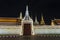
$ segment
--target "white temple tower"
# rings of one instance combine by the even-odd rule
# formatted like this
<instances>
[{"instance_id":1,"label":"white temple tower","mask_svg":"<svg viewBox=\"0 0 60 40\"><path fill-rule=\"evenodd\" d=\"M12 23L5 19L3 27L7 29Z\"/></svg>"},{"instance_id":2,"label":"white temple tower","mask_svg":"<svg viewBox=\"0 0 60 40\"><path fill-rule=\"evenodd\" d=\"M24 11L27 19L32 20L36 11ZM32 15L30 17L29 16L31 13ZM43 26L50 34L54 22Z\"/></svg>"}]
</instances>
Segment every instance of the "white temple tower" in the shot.
<instances>
[{"instance_id":1,"label":"white temple tower","mask_svg":"<svg viewBox=\"0 0 60 40\"><path fill-rule=\"evenodd\" d=\"M34 35L34 29L33 24L33 20L30 18L28 10L28 6L26 6L26 9L25 16L22 20L22 25L21 30L22 28L21 35Z\"/></svg>"},{"instance_id":2,"label":"white temple tower","mask_svg":"<svg viewBox=\"0 0 60 40\"><path fill-rule=\"evenodd\" d=\"M37 17L36 15L34 24L36 25L40 24L39 23L37 19Z\"/></svg>"}]
</instances>

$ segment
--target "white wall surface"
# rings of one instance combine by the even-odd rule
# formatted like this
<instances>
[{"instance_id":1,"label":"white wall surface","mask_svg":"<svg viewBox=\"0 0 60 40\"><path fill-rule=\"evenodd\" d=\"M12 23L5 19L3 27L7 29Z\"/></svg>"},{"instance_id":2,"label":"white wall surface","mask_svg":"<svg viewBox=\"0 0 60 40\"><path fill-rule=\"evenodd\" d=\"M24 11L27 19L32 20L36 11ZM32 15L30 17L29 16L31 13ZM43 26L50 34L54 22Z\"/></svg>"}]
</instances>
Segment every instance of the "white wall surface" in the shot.
<instances>
[{"instance_id":1,"label":"white wall surface","mask_svg":"<svg viewBox=\"0 0 60 40\"><path fill-rule=\"evenodd\" d=\"M33 26L34 28L34 33L37 34L60 34L60 26L49 26L51 25L47 26L46 25L44 26ZM21 32L21 25L15 26L17 25L11 26L13 25L0 25L0 34L20 34Z\"/></svg>"},{"instance_id":2,"label":"white wall surface","mask_svg":"<svg viewBox=\"0 0 60 40\"><path fill-rule=\"evenodd\" d=\"M21 31L20 26L15 26L17 25L12 26L8 25L10 26L4 25L0 25L0 34L20 34Z\"/></svg>"},{"instance_id":3,"label":"white wall surface","mask_svg":"<svg viewBox=\"0 0 60 40\"><path fill-rule=\"evenodd\" d=\"M60 34L60 29L35 29L34 32L35 30L35 34Z\"/></svg>"},{"instance_id":4,"label":"white wall surface","mask_svg":"<svg viewBox=\"0 0 60 40\"><path fill-rule=\"evenodd\" d=\"M48 25L50 26L45 26L47 25L43 26L34 26L34 30L35 34L60 34L60 25L52 26Z\"/></svg>"}]
</instances>

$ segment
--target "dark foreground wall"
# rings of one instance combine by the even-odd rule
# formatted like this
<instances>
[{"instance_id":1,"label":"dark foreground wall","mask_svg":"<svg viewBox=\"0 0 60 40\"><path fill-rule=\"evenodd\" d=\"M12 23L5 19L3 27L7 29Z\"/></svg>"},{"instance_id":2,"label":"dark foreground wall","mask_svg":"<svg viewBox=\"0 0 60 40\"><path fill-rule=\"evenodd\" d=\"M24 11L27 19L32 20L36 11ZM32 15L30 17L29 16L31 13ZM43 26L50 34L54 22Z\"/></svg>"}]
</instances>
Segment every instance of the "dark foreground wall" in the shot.
<instances>
[{"instance_id":1,"label":"dark foreground wall","mask_svg":"<svg viewBox=\"0 0 60 40\"><path fill-rule=\"evenodd\" d=\"M58 35L46 35L42 36L44 35L40 35L28 36L22 36L16 35L18 36L14 35L16 36L7 36L3 37L5 36L0 36L0 40L59 40L60 38L60 36Z\"/></svg>"}]
</instances>

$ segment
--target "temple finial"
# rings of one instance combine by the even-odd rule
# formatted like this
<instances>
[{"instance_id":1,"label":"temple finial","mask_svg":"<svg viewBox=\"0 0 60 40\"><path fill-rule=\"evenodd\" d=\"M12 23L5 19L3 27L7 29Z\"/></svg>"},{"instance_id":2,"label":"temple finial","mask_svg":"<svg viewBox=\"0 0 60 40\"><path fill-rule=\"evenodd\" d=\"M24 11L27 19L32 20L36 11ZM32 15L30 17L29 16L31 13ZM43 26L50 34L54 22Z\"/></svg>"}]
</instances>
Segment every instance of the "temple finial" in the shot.
<instances>
[{"instance_id":1,"label":"temple finial","mask_svg":"<svg viewBox=\"0 0 60 40\"><path fill-rule=\"evenodd\" d=\"M42 13L41 16L41 20L40 24L43 25L45 25L44 19Z\"/></svg>"},{"instance_id":2,"label":"temple finial","mask_svg":"<svg viewBox=\"0 0 60 40\"><path fill-rule=\"evenodd\" d=\"M35 22L37 22L37 17L35 17Z\"/></svg>"},{"instance_id":3,"label":"temple finial","mask_svg":"<svg viewBox=\"0 0 60 40\"><path fill-rule=\"evenodd\" d=\"M28 8L28 4L26 7L26 11L25 16L29 16Z\"/></svg>"},{"instance_id":4,"label":"temple finial","mask_svg":"<svg viewBox=\"0 0 60 40\"><path fill-rule=\"evenodd\" d=\"M51 26L54 26L55 24L53 20L51 20Z\"/></svg>"},{"instance_id":5,"label":"temple finial","mask_svg":"<svg viewBox=\"0 0 60 40\"><path fill-rule=\"evenodd\" d=\"M20 17L18 18L22 19L22 12L20 12Z\"/></svg>"},{"instance_id":6,"label":"temple finial","mask_svg":"<svg viewBox=\"0 0 60 40\"><path fill-rule=\"evenodd\" d=\"M28 10L28 6L26 6L26 10L24 20L29 20L30 18Z\"/></svg>"},{"instance_id":7,"label":"temple finial","mask_svg":"<svg viewBox=\"0 0 60 40\"><path fill-rule=\"evenodd\" d=\"M35 18L35 24L39 24L39 22L37 20L37 15Z\"/></svg>"}]
</instances>

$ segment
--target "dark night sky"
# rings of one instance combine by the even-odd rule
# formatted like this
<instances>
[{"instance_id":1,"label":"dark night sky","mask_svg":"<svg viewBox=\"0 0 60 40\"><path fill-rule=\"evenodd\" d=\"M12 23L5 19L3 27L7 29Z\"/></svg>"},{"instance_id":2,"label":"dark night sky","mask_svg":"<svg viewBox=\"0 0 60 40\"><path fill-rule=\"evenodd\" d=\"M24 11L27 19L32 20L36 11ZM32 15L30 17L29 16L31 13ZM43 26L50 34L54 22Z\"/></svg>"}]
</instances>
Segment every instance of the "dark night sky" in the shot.
<instances>
[{"instance_id":1,"label":"dark night sky","mask_svg":"<svg viewBox=\"0 0 60 40\"><path fill-rule=\"evenodd\" d=\"M58 0L0 0L0 16L3 17L18 17L20 12L22 11L24 17L25 12L25 8L27 4L29 6L29 10L30 16L32 15L33 20L36 15L38 16L38 21L39 21L41 17L41 13L43 13L45 21L45 22L49 24L51 22L49 21L55 18L60 18L60 1Z\"/></svg>"}]
</instances>

